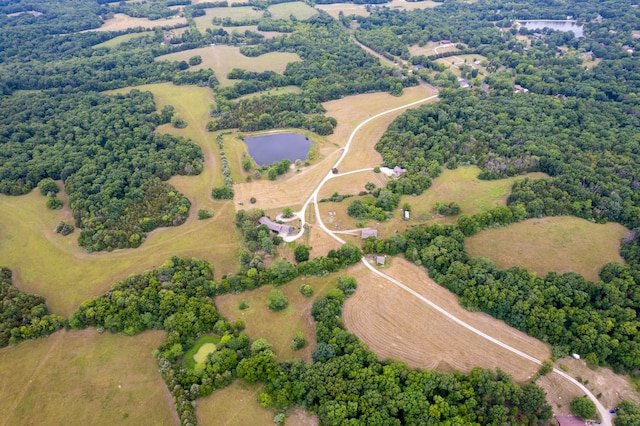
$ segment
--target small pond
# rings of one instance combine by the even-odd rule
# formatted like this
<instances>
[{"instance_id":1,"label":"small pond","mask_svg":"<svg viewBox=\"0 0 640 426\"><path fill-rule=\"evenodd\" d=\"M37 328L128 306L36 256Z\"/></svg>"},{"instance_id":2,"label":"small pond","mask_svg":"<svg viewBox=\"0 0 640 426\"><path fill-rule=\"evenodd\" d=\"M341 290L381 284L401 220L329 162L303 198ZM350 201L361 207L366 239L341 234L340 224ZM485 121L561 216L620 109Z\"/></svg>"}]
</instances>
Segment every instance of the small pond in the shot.
<instances>
[{"instance_id":1,"label":"small pond","mask_svg":"<svg viewBox=\"0 0 640 426\"><path fill-rule=\"evenodd\" d=\"M245 138L244 141L247 146L249 154L258 166L268 165L286 158L293 162L298 159L305 160L312 142L304 136L296 133L278 133Z\"/></svg>"},{"instance_id":2,"label":"small pond","mask_svg":"<svg viewBox=\"0 0 640 426\"><path fill-rule=\"evenodd\" d=\"M546 27L553 30L566 32L570 31L574 32L576 38L584 37L583 26L576 23L572 21L550 20L533 20L529 21L519 21L521 25L529 30L541 30Z\"/></svg>"}]
</instances>

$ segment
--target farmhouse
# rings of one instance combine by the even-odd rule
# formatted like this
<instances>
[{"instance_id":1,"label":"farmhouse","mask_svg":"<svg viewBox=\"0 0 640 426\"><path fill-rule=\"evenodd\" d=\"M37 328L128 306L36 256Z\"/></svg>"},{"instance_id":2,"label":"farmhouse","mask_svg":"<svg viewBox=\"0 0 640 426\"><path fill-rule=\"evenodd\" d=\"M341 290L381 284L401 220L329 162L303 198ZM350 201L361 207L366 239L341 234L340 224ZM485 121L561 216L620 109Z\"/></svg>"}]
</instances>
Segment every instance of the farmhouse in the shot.
<instances>
[{"instance_id":1,"label":"farmhouse","mask_svg":"<svg viewBox=\"0 0 640 426\"><path fill-rule=\"evenodd\" d=\"M361 234L361 239L363 239L363 240L369 237L373 237L377 238L377 231L376 229L368 228L363 228Z\"/></svg>"},{"instance_id":2,"label":"farmhouse","mask_svg":"<svg viewBox=\"0 0 640 426\"><path fill-rule=\"evenodd\" d=\"M407 170L399 167L400 166L396 166L392 169L393 175L396 179L397 178L401 177L403 174L407 172Z\"/></svg>"},{"instance_id":3,"label":"farmhouse","mask_svg":"<svg viewBox=\"0 0 640 426\"><path fill-rule=\"evenodd\" d=\"M451 41L447 39L444 39L440 41L440 45L450 45L451 43Z\"/></svg>"},{"instance_id":4,"label":"farmhouse","mask_svg":"<svg viewBox=\"0 0 640 426\"><path fill-rule=\"evenodd\" d=\"M525 88L520 85L516 84L515 86L514 84L514 91L517 93L523 92L524 93L528 92L529 90Z\"/></svg>"},{"instance_id":5,"label":"farmhouse","mask_svg":"<svg viewBox=\"0 0 640 426\"><path fill-rule=\"evenodd\" d=\"M556 416L555 418L558 423L559 426L587 426L586 422L580 418L576 416Z\"/></svg>"},{"instance_id":6,"label":"farmhouse","mask_svg":"<svg viewBox=\"0 0 640 426\"><path fill-rule=\"evenodd\" d=\"M271 230L278 233L281 236L285 236L292 232L293 232L293 227L287 225L275 223L265 216L262 216L258 221L259 223L267 226Z\"/></svg>"}]
</instances>

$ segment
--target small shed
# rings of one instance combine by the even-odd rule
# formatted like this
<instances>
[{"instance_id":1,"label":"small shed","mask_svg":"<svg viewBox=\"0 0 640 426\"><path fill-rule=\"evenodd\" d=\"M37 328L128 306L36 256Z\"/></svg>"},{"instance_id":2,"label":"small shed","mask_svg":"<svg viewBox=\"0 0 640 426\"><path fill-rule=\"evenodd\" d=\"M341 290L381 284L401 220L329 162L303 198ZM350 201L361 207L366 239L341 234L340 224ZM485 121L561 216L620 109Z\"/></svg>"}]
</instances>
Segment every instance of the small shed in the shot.
<instances>
[{"instance_id":1,"label":"small shed","mask_svg":"<svg viewBox=\"0 0 640 426\"><path fill-rule=\"evenodd\" d=\"M397 178L401 177L403 174L407 172L407 170L402 168L398 166L396 166L392 169L393 175L396 179Z\"/></svg>"},{"instance_id":2,"label":"small shed","mask_svg":"<svg viewBox=\"0 0 640 426\"><path fill-rule=\"evenodd\" d=\"M409 220L410 218L410 211L408 210L404 210L404 220Z\"/></svg>"},{"instance_id":3,"label":"small shed","mask_svg":"<svg viewBox=\"0 0 640 426\"><path fill-rule=\"evenodd\" d=\"M452 42L448 39L444 39L439 41L440 45L450 45L451 43Z\"/></svg>"},{"instance_id":4,"label":"small shed","mask_svg":"<svg viewBox=\"0 0 640 426\"><path fill-rule=\"evenodd\" d=\"M385 262L385 257L383 256L376 256L376 264L382 266L384 266Z\"/></svg>"},{"instance_id":5,"label":"small shed","mask_svg":"<svg viewBox=\"0 0 640 426\"><path fill-rule=\"evenodd\" d=\"M369 237L373 237L377 238L377 231L376 229L368 228L363 228L361 232L361 239L363 239L363 240Z\"/></svg>"}]
</instances>

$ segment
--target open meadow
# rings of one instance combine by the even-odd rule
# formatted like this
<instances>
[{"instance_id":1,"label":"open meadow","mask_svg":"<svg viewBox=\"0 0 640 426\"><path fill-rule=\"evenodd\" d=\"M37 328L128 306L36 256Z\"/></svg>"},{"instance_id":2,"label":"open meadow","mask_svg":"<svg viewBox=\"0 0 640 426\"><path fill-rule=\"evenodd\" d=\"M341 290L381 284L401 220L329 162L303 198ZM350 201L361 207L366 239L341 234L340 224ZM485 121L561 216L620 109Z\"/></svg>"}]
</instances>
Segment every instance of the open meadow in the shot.
<instances>
[{"instance_id":1,"label":"open meadow","mask_svg":"<svg viewBox=\"0 0 640 426\"><path fill-rule=\"evenodd\" d=\"M178 25L187 25L186 17L180 17L166 18L154 20L150 20L146 18L136 18L120 13L115 13L112 18L107 20L98 28L86 31L123 31L132 28L140 27L146 29L151 29L159 27L172 27Z\"/></svg>"},{"instance_id":2,"label":"open meadow","mask_svg":"<svg viewBox=\"0 0 640 426\"><path fill-rule=\"evenodd\" d=\"M196 413L198 418L199 424L204 425L237 426L241 425L272 426L273 424L274 411L261 407L257 399L258 395L261 391L260 387L256 385L249 385L244 380L236 379L232 384L222 389L215 390L212 394L197 400Z\"/></svg>"},{"instance_id":3,"label":"open meadow","mask_svg":"<svg viewBox=\"0 0 640 426\"><path fill-rule=\"evenodd\" d=\"M202 63L189 68L195 70L211 68L220 82L221 86L229 86L234 84L234 80L229 80L227 76L234 68L238 68L256 72L273 71L280 73L284 72L287 64L291 62L296 62L300 61L300 57L296 53L276 52L270 52L257 57L248 57L241 54L238 47L223 45L215 45L163 55L156 58L157 61L187 61L190 57L198 55L202 57Z\"/></svg>"},{"instance_id":4,"label":"open meadow","mask_svg":"<svg viewBox=\"0 0 640 426\"><path fill-rule=\"evenodd\" d=\"M297 1L293 2L283 3L270 5L267 9L271 14L273 19L288 19L292 15L299 20L305 20L317 14L316 10L307 4L301 1Z\"/></svg>"},{"instance_id":5,"label":"open meadow","mask_svg":"<svg viewBox=\"0 0 640 426\"><path fill-rule=\"evenodd\" d=\"M54 424L77 425L118 425L123 424L172 425L178 423L172 399L160 374L152 353L164 339L164 332L148 331L132 337L109 333L99 334L93 329L78 331L60 331L46 338L23 342L18 345L0 349L0 412L4 413L0 420L1 425L31 425Z\"/></svg>"},{"instance_id":6,"label":"open meadow","mask_svg":"<svg viewBox=\"0 0 640 426\"><path fill-rule=\"evenodd\" d=\"M408 46L409 52L412 56L416 56L423 55L428 56L458 50L454 44L442 45L438 42L430 41L423 46L416 45Z\"/></svg>"},{"instance_id":7,"label":"open meadow","mask_svg":"<svg viewBox=\"0 0 640 426\"><path fill-rule=\"evenodd\" d=\"M238 7L225 7L209 8L205 9L205 15L193 18L197 28L201 32L205 32L207 28L211 28L215 26L212 22L213 18L222 18L220 19L228 18L234 21L249 19L257 19L262 18L263 13L249 6L242 6ZM231 32L235 27L225 27L226 31Z\"/></svg>"},{"instance_id":8,"label":"open meadow","mask_svg":"<svg viewBox=\"0 0 640 426\"><path fill-rule=\"evenodd\" d=\"M142 37L153 34L151 31L144 31L144 32L124 34L125 35L118 36L104 42L94 45L93 48L116 48L121 44L129 41L136 38Z\"/></svg>"},{"instance_id":9,"label":"open meadow","mask_svg":"<svg viewBox=\"0 0 640 426\"><path fill-rule=\"evenodd\" d=\"M510 374L519 382L524 382L537 372L539 366L515 355L454 323L418 299L373 273L360 264L349 272L358 279L358 289L345 303L343 315L346 327L355 334L383 359L390 358L402 361L413 367L467 372L476 366L493 369L499 367ZM460 306L456 296L430 279L424 269L401 258L387 258L387 262L382 271L403 283L474 327L514 347L539 359L548 359L551 355L550 349L543 343L483 313L467 311Z\"/></svg>"},{"instance_id":10,"label":"open meadow","mask_svg":"<svg viewBox=\"0 0 640 426\"><path fill-rule=\"evenodd\" d=\"M216 297L215 303L220 313L232 322L239 319L245 322L247 335L253 339L261 337L266 338L273 347L279 361L285 361L299 358L311 363L311 354L316 349L315 324L311 316L311 309L314 299L325 294L331 289L337 287L337 275L349 274L349 270L326 277L300 277L289 283L278 287L267 285L251 291L247 291L240 294L229 294ZM288 300L289 304L283 311L273 312L267 308L267 300L269 293L275 288L280 290ZM301 331L307 341L307 346L297 351L292 350L290 346L296 331ZM307 284L314 289L313 296L306 298L299 291L300 286ZM247 309L239 309L240 302L245 302Z\"/></svg>"},{"instance_id":11,"label":"open meadow","mask_svg":"<svg viewBox=\"0 0 640 426\"><path fill-rule=\"evenodd\" d=\"M583 275L587 280L599 281L598 273L605 264L611 262L625 263L619 254L620 240L628 230L618 223L596 224L580 218L568 216L539 218L531 219L504 227L485 230L465 240L465 249L473 256L480 256L492 259L500 269L515 266L524 267L542 277L552 270L559 273L573 272Z\"/></svg>"},{"instance_id":12,"label":"open meadow","mask_svg":"<svg viewBox=\"0 0 640 426\"><path fill-rule=\"evenodd\" d=\"M158 109L169 103L189 124L185 129L176 129L167 124L158 130L187 137L202 147L205 159L204 170L199 176L176 176L169 181L192 202L190 215L185 224L175 227L157 229L151 233L139 248L96 253L88 253L77 244L78 230L66 238L54 233L53 229L62 220L70 221L71 215L67 204L63 210L53 211L46 209L45 200L36 190L24 196L0 196L0 210L3 220L0 224L0 257L14 273L14 282L21 290L43 296L52 312L65 316L71 314L83 301L106 292L114 283L123 278L158 266L172 256L189 256L205 259L213 263L216 278L238 269L237 251L240 246L234 226L228 226L234 222L235 211L232 201L213 201L210 196L211 188L222 182L219 155L214 135L205 131L211 97L210 89L191 86L175 86L169 83L138 87L139 90L152 90ZM207 220L196 220L198 208L212 210L215 216Z\"/></svg>"}]
</instances>

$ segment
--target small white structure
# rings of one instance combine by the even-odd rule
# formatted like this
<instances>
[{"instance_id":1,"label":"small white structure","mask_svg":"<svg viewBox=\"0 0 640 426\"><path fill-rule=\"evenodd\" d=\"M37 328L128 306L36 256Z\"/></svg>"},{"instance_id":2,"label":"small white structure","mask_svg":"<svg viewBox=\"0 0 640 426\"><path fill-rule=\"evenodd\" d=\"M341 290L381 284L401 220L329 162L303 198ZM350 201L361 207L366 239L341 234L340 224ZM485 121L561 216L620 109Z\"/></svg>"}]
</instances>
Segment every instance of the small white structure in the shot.
<instances>
[{"instance_id":1,"label":"small white structure","mask_svg":"<svg viewBox=\"0 0 640 426\"><path fill-rule=\"evenodd\" d=\"M574 354L573 352L572 357L578 360L582 359L581 358L579 354L575 353Z\"/></svg>"},{"instance_id":2,"label":"small white structure","mask_svg":"<svg viewBox=\"0 0 640 426\"><path fill-rule=\"evenodd\" d=\"M406 210L404 210L404 220L409 220L410 218L410 211Z\"/></svg>"},{"instance_id":3,"label":"small white structure","mask_svg":"<svg viewBox=\"0 0 640 426\"><path fill-rule=\"evenodd\" d=\"M384 266L385 262L385 257L383 256L376 256L376 261L377 265Z\"/></svg>"},{"instance_id":4,"label":"small white structure","mask_svg":"<svg viewBox=\"0 0 640 426\"><path fill-rule=\"evenodd\" d=\"M369 237L373 237L377 238L377 231L376 229L368 228L363 228L361 232L361 239L363 239L363 240Z\"/></svg>"}]
</instances>

